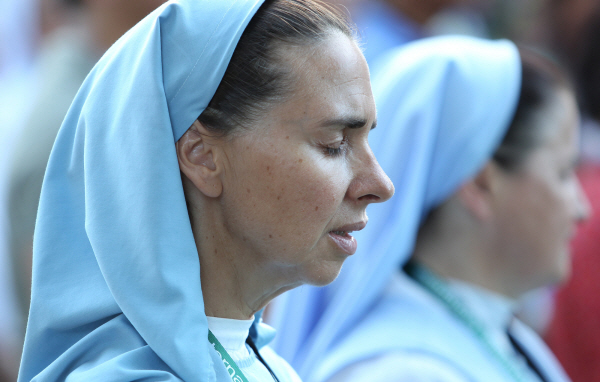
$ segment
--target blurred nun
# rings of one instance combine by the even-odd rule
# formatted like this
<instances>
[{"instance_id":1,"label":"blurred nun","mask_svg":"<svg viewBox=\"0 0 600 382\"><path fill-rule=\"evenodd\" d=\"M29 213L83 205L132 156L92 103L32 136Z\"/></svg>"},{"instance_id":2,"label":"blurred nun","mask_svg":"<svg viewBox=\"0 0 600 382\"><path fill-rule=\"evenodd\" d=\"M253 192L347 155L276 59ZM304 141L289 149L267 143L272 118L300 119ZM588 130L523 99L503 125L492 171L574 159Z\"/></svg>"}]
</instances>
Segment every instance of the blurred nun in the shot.
<instances>
[{"instance_id":1,"label":"blurred nun","mask_svg":"<svg viewBox=\"0 0 600 382\"><path fill-rule=\"evenodd\" d=\"M508 41L492 41L455 37L428 39L391 52L373 68L373 86L378 105L380 126L371 138L373 148L398 191L388 206L370 209L370 228L357 237L362 245L356 255L347 262L339 279L324 291L304 288L286 297L289 303L279 327L286 334L277 345L307 381L568 381L560 365L535 333L513 317L514 300L529 290L563 280L569 273L568 243L577 223L587 216L588 205L573 171L577 158L578 114L572 89L562 73L549 61Z\"/></svg>"}]
</instances>

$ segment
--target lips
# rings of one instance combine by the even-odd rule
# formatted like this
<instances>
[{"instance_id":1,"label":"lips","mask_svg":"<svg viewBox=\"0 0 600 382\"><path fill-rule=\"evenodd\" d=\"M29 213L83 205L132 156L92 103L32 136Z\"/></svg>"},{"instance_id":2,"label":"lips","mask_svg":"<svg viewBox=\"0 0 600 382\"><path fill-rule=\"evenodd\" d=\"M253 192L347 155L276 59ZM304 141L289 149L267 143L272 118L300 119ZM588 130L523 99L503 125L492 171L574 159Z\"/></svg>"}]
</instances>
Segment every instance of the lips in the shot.
<instances>
[{"instance_id":1,"label":"lips","mask_svg":"<svg viewBox=\"0 0 600 382\"><path fill-rule=\"evenodd\" d=\"M356 252L357 248L357 242L355 238L350 235L351 232L362 230L366 226L366 222L360 222L356 223L339 227L333 230L328 233L330 237L337 246L344 252L348 255L352 255Z\"/></svg>"}]
</instances>

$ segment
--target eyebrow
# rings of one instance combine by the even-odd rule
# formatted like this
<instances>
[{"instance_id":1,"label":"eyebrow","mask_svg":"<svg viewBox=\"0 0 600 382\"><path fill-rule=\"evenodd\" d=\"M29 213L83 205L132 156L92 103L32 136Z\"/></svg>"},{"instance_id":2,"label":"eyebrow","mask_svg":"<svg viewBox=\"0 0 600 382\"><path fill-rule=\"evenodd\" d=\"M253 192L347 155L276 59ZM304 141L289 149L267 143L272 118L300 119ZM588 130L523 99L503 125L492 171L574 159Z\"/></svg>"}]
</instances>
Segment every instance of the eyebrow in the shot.
<instances>
[{"instance_id":1,"label":"eyebrow","mask_svg":"<svg viewBox=\"0 0 600 382\"><path fill-rule=\"evenodd\" d=\"M334 126L343 126L347 128L354 129L362 128L367 125L367 121L365 119L349 117L350 118L342 118L327 120L321 124L323 127ZM370 130L374 129L378 125L376 120L371 124Z\"/></svg>"}]
</instances>

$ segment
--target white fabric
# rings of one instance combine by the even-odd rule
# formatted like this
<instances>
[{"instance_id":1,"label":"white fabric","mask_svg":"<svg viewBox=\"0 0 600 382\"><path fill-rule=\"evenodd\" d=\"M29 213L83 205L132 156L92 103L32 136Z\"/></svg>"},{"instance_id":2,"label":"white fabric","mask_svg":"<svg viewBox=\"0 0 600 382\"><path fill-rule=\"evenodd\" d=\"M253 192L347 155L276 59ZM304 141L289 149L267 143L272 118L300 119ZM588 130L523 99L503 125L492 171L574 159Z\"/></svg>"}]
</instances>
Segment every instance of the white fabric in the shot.
<instances>
[{"instance_id":1,"label":"white fabric","mask_svg":"<svg viewBox=\"0 0 600 382\"><path fill-rule=\"evenodd\" d=\"M453 294L459 298L465 305L468 311L477 322L483 325L485 331L495 347L503 354L511 358L518 357L507 335L507 330L513 317L513 313L517 303L513 300L489 290L458 280L449 280L449 285Z\"/></svg>"},{"instance_id":2,"label":"white fabric","mask_svg":"<svg viewBox=\"0 0 600 382\"><path fill-rule=\"evenodd\" d=\"M207 316L208 327L238 366L250 382L261 382L272 381L273 378L267 368L258 359L250 347L246 343L250 328L254 322L254 318L249 320L241 320L222 318Z\"/></svg>"},{"instance_id":3,"label":"white fabric","mask_svg":"<svg viewBox=\"0 0 600 382\"><path fill-rule=\"evenodd\" d=\"M223 318L207 316L208 326L212 332L229 354L236 362L242 359L247 359L251 354L246 346L246 340L249 334L250 328L254 322L254 318L247 320L240 320Z\"/></svg>"},{"instance_id":4,"label":"white fabric","mask_svg":"<svg viewBox=\"0 0 600 382\"><path fill-rule=\"evenodd\" d=\"M459 298L465 305L468 311L479 323L484 325L484 329L488 337L492 342L493 346L502 354L519 365L519 367L527 370L528 377L533 381L539 381L539 379L528 367L525 359L515 349L511 343L507 334L507 331L513 318L517 303L513 300L489 290L458 280L450 280L448 284L453 294Z\"/></svg>"}]
</instances>

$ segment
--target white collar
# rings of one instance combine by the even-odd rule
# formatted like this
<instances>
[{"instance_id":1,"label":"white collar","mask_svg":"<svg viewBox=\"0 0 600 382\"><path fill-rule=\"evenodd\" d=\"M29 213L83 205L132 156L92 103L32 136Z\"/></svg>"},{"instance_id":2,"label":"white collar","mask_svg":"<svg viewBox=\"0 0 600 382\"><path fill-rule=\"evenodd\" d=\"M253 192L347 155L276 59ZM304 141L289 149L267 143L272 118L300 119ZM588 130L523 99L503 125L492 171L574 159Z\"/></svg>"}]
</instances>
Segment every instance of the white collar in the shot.
<instances>
[{"instance_id":1,"label":"white collar","mask_svg":"<svg viewBox=\"0 0 600 382\"><path fill-rule=\"evenodd\" d=\"M447 279L448 286L457 297L464 303L466 307L477 321L485 326L489 330L506 332L512 319L517 304L515 300L502 295L479 286L455 279Z\"/></svg>"},{"instance_id":2,"label":"white collar","mask_svg":"<svg viewBox=\"0 0 600 382\"><path fill-rule=\"evenodd\" d=\"M240 320L207 316L208 327L225 349L229 352L236 352L242 350L246 351L245 343L248 336L250 328L254 322L254 318L247 320Z\"/></svg>"}]
</instances>

